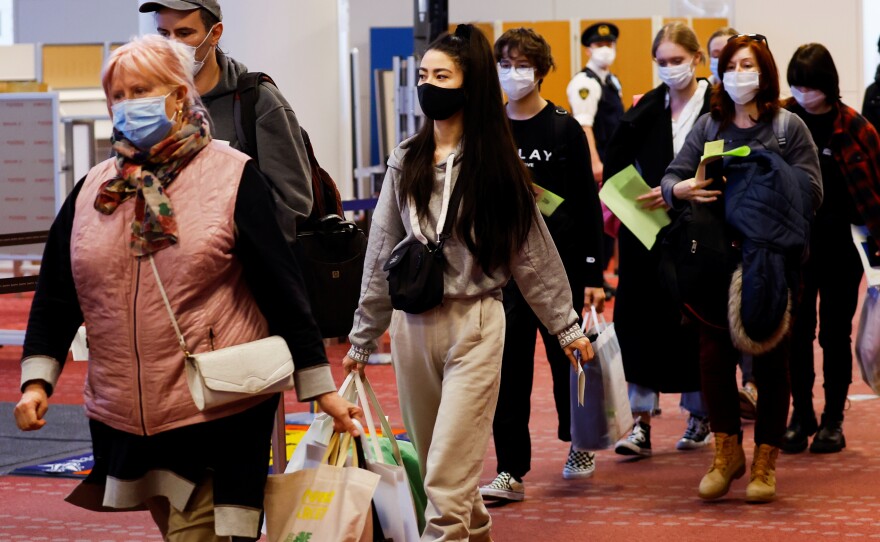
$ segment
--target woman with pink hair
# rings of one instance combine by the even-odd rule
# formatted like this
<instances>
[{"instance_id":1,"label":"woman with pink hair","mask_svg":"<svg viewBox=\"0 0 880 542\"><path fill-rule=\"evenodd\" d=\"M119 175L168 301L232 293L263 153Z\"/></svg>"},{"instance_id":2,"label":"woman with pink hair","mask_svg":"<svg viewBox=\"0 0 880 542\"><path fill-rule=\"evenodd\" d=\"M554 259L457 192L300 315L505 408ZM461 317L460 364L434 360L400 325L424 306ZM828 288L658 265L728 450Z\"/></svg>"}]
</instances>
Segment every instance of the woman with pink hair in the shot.
<instances>
[{"instance_id":1,"label":"woman with pink hair","mask_svg":"<svg viewBox=\"0 0 880 542\"><path fill-rule=\"evenodd\" d=\"M206 113L192 84L192 56L181 46L158 36L138 38L114 51L103 70L103 85L114 126L112 141L115 156L93 167L67 198L50 231L28 325L21 365L21 399L15 409L16 424L24 431L40 429L76 329L85 321L89 339L89 372L84 392L95 457L94 469L66 500L93 511L149 509L165 540L254 540L258 538L264 487L268 471L270 438L280 394L261 395L203 410L196 407L185 380L183 350L197 354L280 334L296 360L295 383L298 399L315 402L335 419L336 429L354 431L351 419L360 411L337 395L319 331L311 315L301 273L274 217L272 196L263 177L249 156L212 140ZM162 298L165 292L186 344L180 345Z\"/></svg>"}]
</instances>

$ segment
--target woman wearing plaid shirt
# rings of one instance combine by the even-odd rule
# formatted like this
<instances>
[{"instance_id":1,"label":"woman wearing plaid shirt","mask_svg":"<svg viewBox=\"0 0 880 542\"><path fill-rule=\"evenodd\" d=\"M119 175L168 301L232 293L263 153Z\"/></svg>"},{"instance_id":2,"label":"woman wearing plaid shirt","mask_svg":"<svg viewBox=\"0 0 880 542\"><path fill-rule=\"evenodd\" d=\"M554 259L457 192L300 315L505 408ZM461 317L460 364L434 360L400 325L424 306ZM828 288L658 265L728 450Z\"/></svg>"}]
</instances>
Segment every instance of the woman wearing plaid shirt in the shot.
<instances>
[{"instance_id":1,"label":"woman wearing plaid shirt","mask_svg":"<svg viewBox=\"0 0 880 542\"><path fill-rule=\"evenodd\" d=\"M809 448L812 453L839 453L846 445L842 429L844 407L852 374L851 325L858 301L858 293L863 271L860 258L851 238L850 224L866 224L872 237L880 240L880 138L872 125L861 115L840 101L838 74L829 51L822 44L810 43L798 48L789 63L787 77L793 96L784 106L804 120L818 148L824 189L824 200L816 215L812 230L809 261L803 266L803 294L795 319L790 366L793 402L793 411L781 448L787 453L798 453L806 450L808 437L816 434ZM816 296L822 299L818 310L819 342L823 350L825 404L819 425L813 409L812 390L815 379L813 349L817 324Z\"/></svg>"}]
</instances>

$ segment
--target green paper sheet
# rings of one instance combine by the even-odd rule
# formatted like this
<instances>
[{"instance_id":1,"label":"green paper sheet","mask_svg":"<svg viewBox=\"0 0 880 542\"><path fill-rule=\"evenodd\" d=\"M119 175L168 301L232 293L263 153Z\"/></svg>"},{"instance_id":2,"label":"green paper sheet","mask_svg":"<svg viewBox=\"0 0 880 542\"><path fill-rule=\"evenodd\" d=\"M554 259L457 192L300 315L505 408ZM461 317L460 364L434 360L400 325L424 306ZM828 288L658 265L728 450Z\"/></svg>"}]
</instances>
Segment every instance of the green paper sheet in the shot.
<instances>
[{"instance_id":1,"label":"green paper sheet","mask_svg":"<svg viewBox=\"0 0 880 542\"><path fill-rule=\"evenodd\" d=\"M538 208L543 215L548 217L552 215L561 204L563 203L564 199L558 195L533 183L536 193L536 200Z\"/></svg>"},{"instance_id":2,"label":"green paper sheet","mask_svg":"<svg viewBox=\"0 0 880 542\"><path fill-rule=\"evenodd\" d=\"M642 208L642 202L637 202L636 198L652 190L643 179L634 166L630 165L606 181L599 193L599 197L605 204L638 239L650 250L656 241L656 237L659 231L671 222L665 209L650 210Z\"/></svg>"},{"instance_id":3,"label":"green paper sheet","mask_svg":"<svg viewBox=\"0 0 880 542\"><path fill-rule=\"evenodd\" d=\"M716 159L721 157L728 156L744 157L750 155L750 148L744 145L728 151L724 151L724 140L708 141L704 143L704 148L703 155L701 158L701 163L705 162L712 159Z\"/></svg>"}]
</instances>

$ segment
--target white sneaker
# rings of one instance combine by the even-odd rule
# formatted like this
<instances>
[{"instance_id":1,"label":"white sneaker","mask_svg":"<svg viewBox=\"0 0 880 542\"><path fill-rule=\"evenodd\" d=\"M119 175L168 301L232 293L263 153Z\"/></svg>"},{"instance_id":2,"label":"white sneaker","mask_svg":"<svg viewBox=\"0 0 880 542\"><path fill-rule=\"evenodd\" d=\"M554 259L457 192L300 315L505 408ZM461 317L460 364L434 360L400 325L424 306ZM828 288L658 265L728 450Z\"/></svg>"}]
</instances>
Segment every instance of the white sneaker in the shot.
<instances>
[{"instance_id":1,"label":"white sneaker","mask_svg":"<svg viewBox=\"0 0 880 542\"><path fill-rule=\"evenodd\" d=\"M498 499L518 502L524 500L524 483L516 481L509 472L500 472L491 484L480 487L480 494L484 499Z\"/></svg>"},{"instance_id":2,"label":"white sneaker","mask_svg":"<svg viewBox=\"0 0 880 542\"><path fill-rule=\"evenodd\" d=\"M568 457L563 469L563 478L568 479L585 479L591 477L595 470L595 453L588 451L580 451L571 447Z\"/></svg>"}]
</instances>

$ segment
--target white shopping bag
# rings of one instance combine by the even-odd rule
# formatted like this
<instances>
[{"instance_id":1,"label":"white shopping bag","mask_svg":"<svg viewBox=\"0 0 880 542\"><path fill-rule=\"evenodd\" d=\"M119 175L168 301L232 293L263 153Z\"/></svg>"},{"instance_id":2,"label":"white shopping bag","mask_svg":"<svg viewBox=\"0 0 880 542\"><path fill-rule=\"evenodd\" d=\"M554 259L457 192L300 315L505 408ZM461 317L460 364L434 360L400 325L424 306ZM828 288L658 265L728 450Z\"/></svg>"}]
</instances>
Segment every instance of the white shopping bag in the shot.
<instances>
[{"instance_id":1,"label":"white shopping bag","mask_svg":"<svg viewBox=\"0 0 880 542\"><path fill-rule=\"evenodd\" d=\"M409 481L399 449L398 445L388 421L369 382L364 378L362 382L360 375L355 375L354 380L359 402L364 411L366 420L370 429L363 446L366 453L366 462L368 470L381 476L373 501L384 535L396 542L418 542L421 538ZM395 463L387 462L382 453L372 414L373 409L382 428L383 436L390 441Z\"/></svg>"},{"instance_id":2,"label":"white shopping bag","mask_svg":"<svg viewBox=\"0 0 880 542\"><path fill-rule=\"evenodd\" d=\"M325 413L319 413L312 422L295 449L285 469L285 473L290 473L303 469L305 464L307 445L311 443L317 443L325 446L328 444L333 433L333 418ZM347 400L354 403L357 397L355 387L353 384L353 376L357 371L352 371L343 382L339 389L338 393Z\"/></svg>"}]
</instances>

